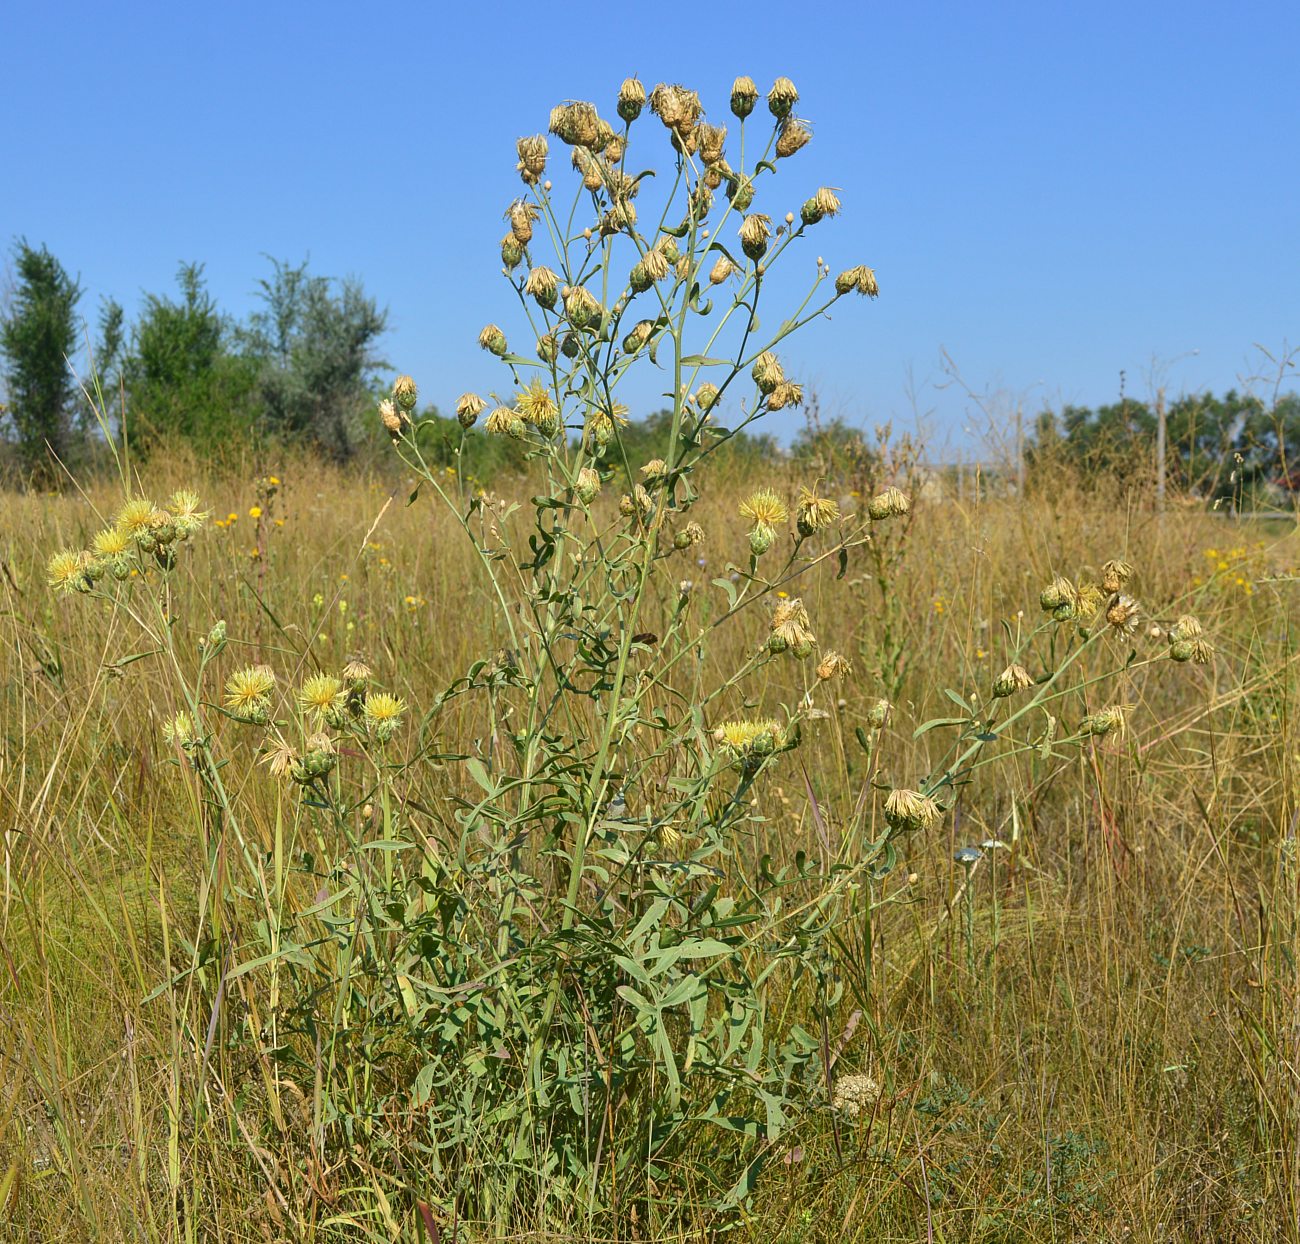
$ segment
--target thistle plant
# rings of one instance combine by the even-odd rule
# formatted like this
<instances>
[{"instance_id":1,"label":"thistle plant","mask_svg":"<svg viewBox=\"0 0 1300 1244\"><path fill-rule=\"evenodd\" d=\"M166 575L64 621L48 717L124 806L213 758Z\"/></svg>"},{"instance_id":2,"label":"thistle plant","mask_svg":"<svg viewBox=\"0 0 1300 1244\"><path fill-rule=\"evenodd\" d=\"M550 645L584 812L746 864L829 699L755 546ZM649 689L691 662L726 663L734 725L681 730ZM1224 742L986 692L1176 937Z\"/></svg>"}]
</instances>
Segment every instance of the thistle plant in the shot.
<instances>
[{"instance_id":1,"label":"thistle plant","mask_svg":"<svg viewBox=\"0 0 1300 1244\"><path fill-rule=\"evenodd\" d=\"M179 493L165 509L133 496L90 550L58 553L48 576L60 593L104 595L140 624L178 688L163 731L205 817L211 900L172 988L202 998L207 1016L232 1006L224 981L249 976L271 999L262 1035L248 1014L228 1023L231 1046L250 1041L250 1067L270 1050L311 1104L311 1160L345 1162L365 1135L403 1195L450 1215L505 1224L583 1209L591 1222L671 1225L684 1203L732 1214L797 1131L845 1100L826 1052L843 990L835 949L902 891L884 885L909 839L935 831L982 767L1025 751L1102 745L1124 733L1124 701L1094 702L1108 681L1131 680L1142 662L1125 655L1143 620L1127 563L1109 561L1097 586L1057 578L1042 592L1043 624L1008 640L1008 666L977 705L952 691L962 714L918 725L914 738L950 731L948 751L928 772L902 772L901 710L872 694L859 737L869 760L831 859L771 864L753 850L767 779L822 730L854 662L821 644L805 583L864 554L881 584L898 562L880 551L882 531L916 520L912 496L885 480L854 514L814 483L789 496L781 479L757 480L738 509L746 534L730 541L701 517L715 452L750 423L804 401L789 361L788 340L848 300L878 297L876 274L855 255L835 276L812 242L845 208L832 187L785 189L812 134L793 82L778 78L763 103L753 81L733 83L727 124L707 121L701 96L681 85L623 82L607 117L587 101L557 104L545 129L517 141L518 194L504 207L500 256L506 305L477 341L502 367L498 390L456 401L461 436L507 436L526 446L537 491L525 504L482 496L431 464L415 378L401 375L375 415L419 484L410 501L435 496L473 551L478 573L457 604L481 619L481 652L440 691L407 701L382 689L366 660L320 669L305 649L269 652L217 624L186 650L166 589L181 547L204 521L197 497ZM251 747L283 793L275 843L254 850L222 773L230 754ZM664 442L647 462L629 461L622 435L639 373L666 380L672 414ZM1213 651L1193 618L1182 617L1166 633L1173 663L1205 663ZM793 306L769 307L774 269L804 264L806 289ZM728 669L707 658L722 627L745 635L744 658ZM454 738L447 724L466 699L489 725L479 738ZM192 1104L200 1112L208 1042L194 1041ZM1056 728L1066 696L1084 702L1073 733ZM295 876L286 842L313 842ZM439 799L412 794L436 770ZM707 562L726 569L707 583L694 578ZM817 1036L789 1017L812 1014ZM798 688L784 703L770 687Z\"/></svg>"}]
</instances>

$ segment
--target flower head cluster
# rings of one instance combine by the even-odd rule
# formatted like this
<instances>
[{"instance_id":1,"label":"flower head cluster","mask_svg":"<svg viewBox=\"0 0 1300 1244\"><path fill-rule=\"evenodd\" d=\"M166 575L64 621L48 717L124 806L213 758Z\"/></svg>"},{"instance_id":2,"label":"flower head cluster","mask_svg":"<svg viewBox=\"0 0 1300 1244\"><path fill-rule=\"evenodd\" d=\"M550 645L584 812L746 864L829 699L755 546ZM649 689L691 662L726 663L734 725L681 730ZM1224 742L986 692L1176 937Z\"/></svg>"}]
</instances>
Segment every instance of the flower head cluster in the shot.
<instances>
[{"instance_id":1,"label":"flower head cluster","mask_svg":"<svg viewBox=\"0 0 1300 1244\"><path fill-rule=\"evenodd\" d=\"M780 654L788 650L797 658L802 660L811 654L816 643L807 610L799 597L779 602L774 610L767 648L774 654Z\"/></svg>"}]
</instances>

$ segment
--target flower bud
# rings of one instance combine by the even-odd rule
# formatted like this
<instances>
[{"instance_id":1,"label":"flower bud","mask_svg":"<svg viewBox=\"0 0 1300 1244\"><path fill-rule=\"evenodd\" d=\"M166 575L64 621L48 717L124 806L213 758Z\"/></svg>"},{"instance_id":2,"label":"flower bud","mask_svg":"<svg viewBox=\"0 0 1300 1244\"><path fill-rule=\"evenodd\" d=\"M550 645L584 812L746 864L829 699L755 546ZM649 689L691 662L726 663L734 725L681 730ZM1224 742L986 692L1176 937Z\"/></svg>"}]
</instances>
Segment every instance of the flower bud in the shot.
<instances>
[{"instance_id":1,"label":"flower bud","mask_svg":"<svg viewBox=\"0 0 1300 1244\"><path fill-rule=\"evenodd\" d=\"M1074 601L1076 594L1074 586L1070 580L1061 576L1056 576L1040 593L1040 607L1044 612L1051 613L1065 605L1070 604Z\"/></svg>"},{"instance_id":2,"label":"flower bud","mask_svg":"<svg viewBox=\"0 0 1300 1244\"><path fill-rule=\"evenodd\" d=\"M799 98L798 91L792 81L787 77L777 77L768 95L768 107L772 115L779 120L787 118Z\"/></svg>"},{"instance_id":3,"label":"flower bud","mask_svg":"<svg viewBox=\"0 0 1300 1244\"><path fill-rule=\"evenodd\" d=\"M769 525L760 522L756 524L749 534L749 543L751 551L756 558L765 554L771 547L775 539L775 531Z\"/></svg>"},{"instance_id":4,"label":"flower bud","mask_svg":"<svg viewBox=\"0 0 1300 1244\"><path fill-rule=\"evenodd\" d=\"M703 541L705 534L699 523L693 521L688 523L674 535L674 547L679 550L685 550Z\"/></svg>"},{"instance_id":5,"label":"flower bud","mask_svg":"<svg viewBox=\"0 0 1300 1244\"><path fill-rule=\"evenodd\" d=\"M719 399L719 389L711 383L705 382L698 387L695 396L696 405L702 414L707 414L717 403Z\"/></svg>"},{"instance_id":6,"label":"flower bud","mask_svg":"<svg viewBox=\"0 0 1300 1244\"><path fill-rule=\"evenodd\" d=\"M756 104L759 93L756 85L750 77L746 76L736 77L733 84L730 100L731 111L739 119L743 120L751 114Z\"/></svg>"},{"instance_id":7,"label":"flower bud","mask_svg":"<svg viewBox=\"0 0 1300 1244\"><path fill-rule=\"evenodd\" d=\"M892 706L888 700L883 698L876 698L868 707L866 715L868 725L874 729L883 729L888 722L892 711Z\"/></svg>"},{"instance_id":8,"label":"flower bud","mask_svg":"<svg viewBox=\"0 0 1300 1244\"><path fill-rule=\"evenodd\" d=\"M549 364L554 363L559 353L559 342L553 333L546 334L539 338L536 344L536 351L540 360Z\"/></svg>"},{"instance_id":9,"label":"flower bud","mask_svg":"<svg viewBox=\"0 0 1300 1244\"><path fill-rule=\"evenodd\" d=\"M597 471L590 467L582 467L579 471L575 483L575 496L584 505L588 505L600 491L601 487L600 477Z\"/></svg>"},{"instance_id":10,"label":"flower bud","mask_svg":"<svg viewBox=\"0 0 1300 1244\"><path fill-rule=\"evenodd\" d=\"M663 234L656 241L654 250L662 254L668 265L675 265L682 256L676 239L671 234Z\"/></svg>"}]
</instances>

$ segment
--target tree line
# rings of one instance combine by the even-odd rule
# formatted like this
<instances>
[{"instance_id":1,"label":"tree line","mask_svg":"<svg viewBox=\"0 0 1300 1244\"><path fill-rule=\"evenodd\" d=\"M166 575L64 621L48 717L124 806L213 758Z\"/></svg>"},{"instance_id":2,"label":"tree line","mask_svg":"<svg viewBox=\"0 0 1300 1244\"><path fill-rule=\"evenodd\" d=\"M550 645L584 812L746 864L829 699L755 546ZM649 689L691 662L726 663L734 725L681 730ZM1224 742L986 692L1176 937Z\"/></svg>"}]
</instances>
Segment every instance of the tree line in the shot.
<instances>
[{"instance_id":1,"label":"tree line","mask_svg":"<svg viewBox=\"0 0 1300 1244\"><path fill-rule=\"evenodd\" d=\"M102 303L93 339L87 343L82 310L83 288L49 249L21 239L13 247L13 285L0 319L0 356L4 381L3 430L13 466L33 480L50 478L60 462L79 461L102 438L104 419L118 423L125 408L132 452L146 454L161 444L181 441L209 454L256 437L292 439L312 445L334 459L345 460L372 435L365 417L372 410L376 371L385 365L377 350L388 315L355 279L334 280L310 272L307 265L270 260L270 272L258 282L258 307L242 322L221 311L207 287L202 263L182 263L173 294L146 293L136 321L128 324L121 304L111 298Z\"/></svg>"}]
</instances>

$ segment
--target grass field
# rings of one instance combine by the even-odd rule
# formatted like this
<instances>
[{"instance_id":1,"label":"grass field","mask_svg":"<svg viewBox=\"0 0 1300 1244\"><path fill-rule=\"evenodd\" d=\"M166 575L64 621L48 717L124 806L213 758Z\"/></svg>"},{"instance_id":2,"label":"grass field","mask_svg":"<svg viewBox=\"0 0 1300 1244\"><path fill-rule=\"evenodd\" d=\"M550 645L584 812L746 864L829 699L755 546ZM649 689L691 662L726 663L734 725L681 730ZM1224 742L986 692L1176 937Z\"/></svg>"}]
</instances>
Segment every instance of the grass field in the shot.
<instances>
[{"instance_id":1,"label":"grass field","mask_svg":"<svg viewBox=\"0 0 1300 1244\"><path fill-rule=\"evenodd\" d=\"M709 1208L710 1130L682 1123L678 1147L639 1166L592 1160L599 1193L567 1210L532 1191L503 1207L492 1165L508 1147L490 1110L466 1105L459 1168L430 1150L426 1112L443 1103L418 1082L420 1038L460 1004L452 993L407 1003L412 1032L361 1038L373 990L348 984L328 943L286 952L276 938L310 918L346 865L394 889L393 850L364 851L365 842L409 834L440 860L467 851L457 813L481 797L479 772L508 765L512 693L440 695L508 643L506 616L459 524L402 476L355 477L303 460L218 475L179 459L146 465L139 484L152 498L193 487L217 519L189 541L175 576L112 589L138 613L159 598L176 655L144 637L127 607L46 587L49 554L85 545L124 499L116 482L0 500L0 1235L9 1241L293 1241L537 1238L695 1239L723 1229L759 1241L1300 1240L1300 856L1297 852L1299 547L1294 534L1175 507L1162 514L1118 484L1042 484L1024 498L924 496L839 564L829 537L789 585L813 617L820 647L849 657L852 674L823 684L804 661L767 660L726 701L733 713L807 706L799 747L772 758L750 787L732 858L736 878L787 872L791 905L824 884L837 895L825 937L768 1000L772 1043L799 1029L812 1042L787 1127L769 1131L754 1188L727 1211ZM1107 703L1131 704L1127 730L1056 747L1029 739L959 789L937 824L897 837L894 867L857 873L850 824L942 764L958 727L917 728L980 695L1015 655L1049 656L1058 639L1022 640L1040 622L1039 593L1055 574L1094 579L1110 558L1128 559L1143 621L1132 638L1101 640L1093 685L1085 657L1058 736ZM228 632L212 688L238 665L272 664L284 689L359 657L409 709L375 791L348 804L346 841L328 831L258 757L256 732L214 713L211 746L227 803L216 808L162 728L185 705L169 662L193 675L201 641L219 618ZM803 482L777 464L769 481L719 479L693 511L707 537L654 571L645 630L666 635L682 578L700 610L725 597L711 582L748 558L738 502L759 481L791 496ZM684 699L743 666L767 639L767 621L744 612L670 689ZM1171 662L1148 626L1194 612L1216 648L1210 664ZM605 1099L610 1149L666 1091L652 1075ZM525 544L532 511L489 505L479 541ZM334 1028L292 1027L287 1018L313 989ZM629 825L654 812L650 776L625 792ZM542 847L526 871L542 896L554 887ZM536 482L499 480L496 498L527 502ZM660 831L652 850L687 858L692 842ZM752 968L781 947L757 939L738 952ZM579 741L602 721L599 708L569 724ZM489 877L468 905L506 902ZM841 508L853 511L866 484L844 480ZM972 866L953 861L958 848L993 842ZM654 640L637 649L638 670L655 670ZM523 911L493 927L505 949ZM895 706L881 731L871 726L881 696ZM578 900L594 910L600 887L584 882Z\"/></svg>"}]
</instances>

